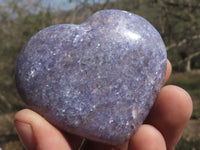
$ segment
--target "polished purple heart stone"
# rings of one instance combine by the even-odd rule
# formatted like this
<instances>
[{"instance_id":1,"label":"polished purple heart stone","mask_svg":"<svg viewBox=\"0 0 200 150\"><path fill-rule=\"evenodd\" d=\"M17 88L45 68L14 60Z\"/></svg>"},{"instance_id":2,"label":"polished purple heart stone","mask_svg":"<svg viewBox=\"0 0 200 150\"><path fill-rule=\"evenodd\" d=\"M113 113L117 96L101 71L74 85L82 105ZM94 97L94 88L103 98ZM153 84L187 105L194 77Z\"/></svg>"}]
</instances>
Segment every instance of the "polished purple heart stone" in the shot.
<instances>
[{"instance_id":1,"label":"polished purple heart stone","mask_svg":"<svg viewBox=\"0 0 200 150\"><path fill-rule=\"evenodd\" d=\"M160 35L152 25L146 20L139 16L129 12L118 10L103 10L97 12L85 22L79 25L71 24L61 24L48 27L40 31L29 40L21 52L18 58L16 68L16 82L18 90L24 101L31 109L39 113L51 123L62 130L82 136L93 140L111 144L121 144L128 140L136 131L148 114L163 84L165 76L167 60L165 46Z\"/></svg>"}]
</instances>

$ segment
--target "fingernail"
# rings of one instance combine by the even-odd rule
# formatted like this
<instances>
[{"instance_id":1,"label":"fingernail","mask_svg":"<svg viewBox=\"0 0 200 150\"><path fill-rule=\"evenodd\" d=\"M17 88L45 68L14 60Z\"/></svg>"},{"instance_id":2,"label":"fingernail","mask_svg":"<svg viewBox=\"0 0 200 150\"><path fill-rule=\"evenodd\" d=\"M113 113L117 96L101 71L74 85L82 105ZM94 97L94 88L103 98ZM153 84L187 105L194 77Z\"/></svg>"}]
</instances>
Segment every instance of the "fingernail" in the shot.
<instances>
[{"instance_id":1,"label":"fingernail","mask_svg":"<svg viewBox=\"0 0 200 150\"><path fill-rule=\"evenodd\" d=\"M36 148L36 146L33 133L32 128L30 124L15 120L16 121L14 121L17 132L19 136L20 140L24 146L26 150L35 150Z\"/></svg>"}]
</instances>

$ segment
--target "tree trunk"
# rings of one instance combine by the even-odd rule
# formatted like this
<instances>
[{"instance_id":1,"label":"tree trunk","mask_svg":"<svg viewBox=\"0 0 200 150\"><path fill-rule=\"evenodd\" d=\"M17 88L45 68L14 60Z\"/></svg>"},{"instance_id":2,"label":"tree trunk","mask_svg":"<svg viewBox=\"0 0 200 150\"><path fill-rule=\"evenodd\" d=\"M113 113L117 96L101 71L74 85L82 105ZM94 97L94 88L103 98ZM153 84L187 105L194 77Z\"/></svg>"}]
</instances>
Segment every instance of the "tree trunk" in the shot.
<instances>
[{"instance_id":1,"label":"tree trunk","mask_svg":"<svg viewBox=\"0 0 200 150\"><path fill-rule=\"evenodd\" d=\"M187 62L185 70L187 71L185 72L190 72L191 70L191 58L188 58L186 62Z\"/></svg>"}]
</instances>

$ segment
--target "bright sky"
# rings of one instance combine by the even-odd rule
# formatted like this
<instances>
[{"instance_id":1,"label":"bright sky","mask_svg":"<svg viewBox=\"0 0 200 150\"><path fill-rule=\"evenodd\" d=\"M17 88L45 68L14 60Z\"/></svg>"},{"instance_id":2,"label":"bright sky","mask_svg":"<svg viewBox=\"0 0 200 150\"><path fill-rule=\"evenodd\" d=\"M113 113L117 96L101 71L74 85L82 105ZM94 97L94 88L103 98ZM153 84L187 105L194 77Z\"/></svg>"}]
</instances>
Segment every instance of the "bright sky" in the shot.
<instances>
[{"instance_id":1,"label":"bright sky","mask_svg":"<svg viewBox=\"0 0 200 150\"><path fill-rule=\"evenodd\" d=\"M46 6L50 6L50 8L54 9L52 10L57 10L59 8L63 10L68 10L73 8L77 5L82 1L85 1L83 0L70 0L73 2L69 2L69 0L47 0L49 1L42 0L43 5ZM105 0L88 0L89 5L90 4L99 3L104 3L107 1ZM111 0L109 1L113 1L115 0Z\"/></svg>"},{"instance_id":2,"label":"bright sky","mask_svg":"<svg viewBox=\"0 0 200 150\"><path fill-rule=\"evenodd\" d=\"M54 11L59 10L57 9L66 10L72 9L82 1L82 2L86 0L71 0L73 2L69 2L70 0L40 0L42 1L42 5L46 7L50 6L50 8ZM105 0L88 0L89 5L90 4L99 3L104 3L107 1ZM0 0L0 4L2 4L13 0ZM18 0L21 1L27 1L25 0ZM111 0L109 1L113 1L115 0ZM30 0L33 1L35 0Z\"/></svg>"},{"instance_id":3,"label":"bright sky","mask_svg":"<svg viewBox=\"0 0 200 150\"><path fill-rule=\"evenodd\" d=\"M53 11L54 11L58 9L67 10L74 8L76 5L76 1L74 1L70 3L69 4L68 0L49 0L47 1L43 0L42 3L45 7L51 6L49 7L53 9Z\"/></svg>"}]
</instances>

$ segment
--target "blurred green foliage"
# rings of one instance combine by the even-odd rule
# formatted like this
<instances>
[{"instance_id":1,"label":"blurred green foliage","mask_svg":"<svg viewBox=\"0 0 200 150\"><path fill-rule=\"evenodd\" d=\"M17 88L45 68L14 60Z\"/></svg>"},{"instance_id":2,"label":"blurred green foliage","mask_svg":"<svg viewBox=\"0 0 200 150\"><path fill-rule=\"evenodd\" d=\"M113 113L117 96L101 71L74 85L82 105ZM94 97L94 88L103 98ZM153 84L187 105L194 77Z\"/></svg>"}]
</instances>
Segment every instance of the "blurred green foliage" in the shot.
<instances>
[{"instance_id":1,"label":"blurred green foliage","mask_svg":"<svg viewBox=\"0 0 200 150\"><path fill-rule=\"evenodd\" d=\"M182 137L177 145L175 150L199 150L200 148L200 144L199 140L200 142L200 137L197 137L197 138L190 140L189 141L183 138Z\"/></svg>"}]
</instances>

